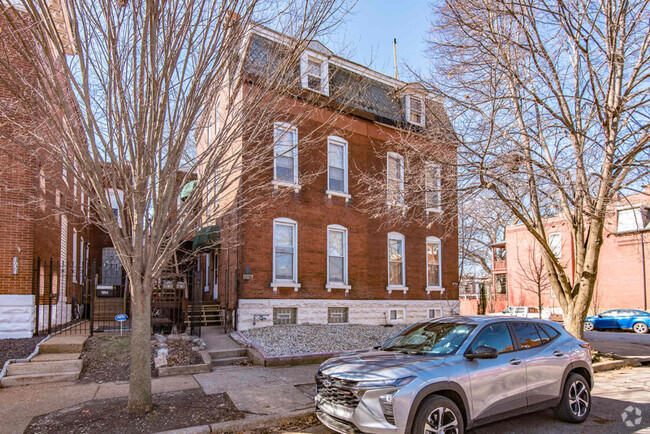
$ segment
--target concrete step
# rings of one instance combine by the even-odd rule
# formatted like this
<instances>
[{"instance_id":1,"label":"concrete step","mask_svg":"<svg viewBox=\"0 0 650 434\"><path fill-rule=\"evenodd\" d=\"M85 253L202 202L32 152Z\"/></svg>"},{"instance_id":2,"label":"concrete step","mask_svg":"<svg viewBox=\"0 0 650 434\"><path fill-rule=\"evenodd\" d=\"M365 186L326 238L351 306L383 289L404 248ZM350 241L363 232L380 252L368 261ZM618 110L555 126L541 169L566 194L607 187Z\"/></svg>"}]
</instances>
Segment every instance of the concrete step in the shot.
<instances>
[{"instance_id":1,"label":"concrete step","mask_svg":"<svg viewBox=\"0 0 650 434\"><path fill-rule=\"evenodd\" d=\"M35 374L43 374L67 372L81 371L83 363L82 359L77 359L73 360L43 361L20 363L10 363L7 369L7 375L11 376L15 376Z\"/></svg>"},{"instance_id":2,"label":"concrete step","mask_svg":"<svg viewBox=\"0 0 650 434\"><path fill-rule=\"evenodd\" d=\"M88 336L84 335L58 335L40 344L39 353L45 354L46 353L81 353Z\"/></svg>"},{"instance_id":3,"label":"concrete step","mask_svg":"<svg viewBox=\"0 0 650 434\"><path fill-rule=\"evenodd\" d=\"M0 383L5 387L19 386L35 384L72 381L76 381L79 377L80 371L75 371L73 372L47 373L43 374L34 374L10 376L5 376Z\"/></svg>"},{"instance_id":4,"label":"concrete step","mask_svg":"<svg viewBox=\"0 0 650 434\"><path fill-rule=\"evenodd\" d=\"M31 359L31 362L47 362L51 361L72 360L78 359L81 357L81 353L46 353L44 354L39 354L35 356Z\"/></svg>"},{"instance_id":5,"label":"concrete step","mask_svg":"<svg viewBox=\"0 0 650 434\"><path fill-rule=\"evenodd\" d=\"M239 357L247 355L247 350L244 348L239 348L237 349L231 349L219 350L209 351L212 360L219 359L234 357Z\"/></svg>"},{"instance_id":6,"label":"concrete step","mask_svg":"<svg viewBox=\"0 0 650 434\"><path fill-rule=\"evenodd\" d=\"M216 359L212 359L211 364L212 367L221 366L233 365L236 364L246 362L248 361L248 357L228 357L226 358Z\"/></svg>"}]
</instances>

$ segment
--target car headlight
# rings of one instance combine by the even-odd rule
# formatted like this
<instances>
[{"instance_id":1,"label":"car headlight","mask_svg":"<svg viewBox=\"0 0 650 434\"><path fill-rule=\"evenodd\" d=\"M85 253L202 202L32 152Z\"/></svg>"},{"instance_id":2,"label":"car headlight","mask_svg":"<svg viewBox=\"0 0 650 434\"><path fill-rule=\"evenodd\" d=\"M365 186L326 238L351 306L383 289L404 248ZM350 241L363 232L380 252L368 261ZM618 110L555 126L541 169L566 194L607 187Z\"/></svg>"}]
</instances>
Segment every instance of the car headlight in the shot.
<instances>
[{"instance_id":1,"label":"car headlight","mask_svg":"<svg viewBox=\"0 0 650 434\"><path fill-rule=\"evenodd\" d=\"M368 389L391 388L400 388L405 386L415 379L417 377L411 376L406 377L395 379L373 380L359 382L355 387L362 390Z\"/></svg>"}]
</instances>

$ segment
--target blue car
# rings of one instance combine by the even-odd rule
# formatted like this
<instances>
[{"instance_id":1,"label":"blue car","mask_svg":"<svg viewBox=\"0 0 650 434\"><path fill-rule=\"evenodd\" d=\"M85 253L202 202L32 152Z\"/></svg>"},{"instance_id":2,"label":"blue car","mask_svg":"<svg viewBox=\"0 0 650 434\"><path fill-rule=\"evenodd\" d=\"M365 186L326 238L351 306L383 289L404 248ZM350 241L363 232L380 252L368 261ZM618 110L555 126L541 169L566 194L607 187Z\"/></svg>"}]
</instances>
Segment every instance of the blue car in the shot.
<instances>
[{"instance_id":1,"label":"blue car","mask_svg":"<svg viewBox=\"0 0 650 434\"><path fill-rule=\"evenodd\" d=\"M584 324L584 331L590 331L597 329L617 329L632 330L639 334L648 333L650 326L650 313L644 311L632 309L616 309L604 312L595 316L587 317Z\"/></svg>"}]
</instances>

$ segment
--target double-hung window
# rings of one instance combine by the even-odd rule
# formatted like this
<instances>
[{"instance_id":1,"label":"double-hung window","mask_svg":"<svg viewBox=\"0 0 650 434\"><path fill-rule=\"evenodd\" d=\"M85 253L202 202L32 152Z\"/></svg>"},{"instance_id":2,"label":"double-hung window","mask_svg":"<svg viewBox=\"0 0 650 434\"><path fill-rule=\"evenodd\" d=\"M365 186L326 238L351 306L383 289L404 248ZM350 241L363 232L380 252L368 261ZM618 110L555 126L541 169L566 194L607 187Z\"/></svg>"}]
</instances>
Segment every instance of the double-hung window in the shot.
<instances>
[{"instance_id":1,"label":"double-hung window","mask_svg":"<svg viewBox=\"0 0 650 434\"><path fill-rule=\"evenodd\" d=\"M339 225L328 225L327 242L328 243L327 250L328 257L327 270L327 286L328 292L333 288L343 288L349 290L348 284L347 255L347 229Z\"/></svg>"},{"instance_id":2,"label":"double-hung window","mask_svg":"<svg viewBox=\"0 0 650 434\"><path fill-rule=\"evenodd\" d=\"M298 185L298 135L297 128L289 124L281 123L274 123L274 180L280 183Z\"/></svg>"},{"instance_id":3,"label":"double-hung window","mask_svg":"<svg viewBox=\"0 0 650 434\"><path fill-rule=\"evenodd\" d=\"M426 162L425 167L425 207L427 211L437 211L441 210L441 167L439 164L432 162Z\"/></svg>"},{"instance_id":4,"label":"double-hung window","mask_svg":"<svg viewBox=\"0 0 650 434\"><path fill-rule=\"evenodd\" d=\"M348 191L348 143L340 137L330 136L328 139L328 195L347 195Z\"/></svg>"},{"instance_id":5,"label":"double-hung window","mask_svg":"<svg viewBox=\"0 0 650 434\"><path fill-rule=\"evenodd\" d=\"M424 102L422 98L411 95L406 95L406 118L409 123L421 126L425 126L425 117Z\"/></svg>"},{"instance_id":6,"label":"double-hung window","mask_svg":"<svg viewBox=\"0 0 650 434\"><path fill-rule=\"evenodd\" d=\"M394 232L388 233L388 285L387 290L390 292L395 289L402 290L407 290L405 283L405 238L402 234Z\"/></svg>"},{"instance_id":7,"label":"double-hung window","mask_svg":"<svg viewBox=\"0 0 650 434\"><path fill-rule=\"evenodd\" d=\"M439 290L442 288L441 273L441 245L440 240L436 237L431 236L426 238L426 249L427 271L427 291L432 290Z\"/></svg>"},{"instance_id":8,"label":"double-hung window","mask_svg":"<svg viewBox=\"0 0 650 434\"><path fill-rule=\"evenodd\" d=\"M399 153L389 152L387 156L387 197L389 205L404 205L404 159Z\"/></svg>"},{"instance_id":9,"label":"double-hung window","mask_svg":"<svg viewBox=\"0 0 650 434\"><path fill-rule=\"evenodd\" d=\"M308 89L327 95L329 95L329 68L327 58L315 53L304 53L301 58L300 66L301 68L301 84L303 88Z\"/></svg>"},{"instance_id":10,"label":"double-hung window","mask_svg":"<svg viewBox=\"0 0 650 434\"><path fill-rule=\"evenodd\" d=\"M292 287L297 290L300 286L297 282L297 223L292 220L284 218L279 218L274 220L273 235L273 278L272 287Z\"/></svg>"},{"instance_id":11,"label":"double-hung window","mask_svg":"<svg viewBox=\"0 0 650 434\"><path fill-rule=\"evenodd\" d=\"M562 243L561 240L561 234L560 232L556 232L554 233L550 233L548 237L548 240L549 246L552 252L558 259L561 258Z\"/></svg>"}]
</instances>

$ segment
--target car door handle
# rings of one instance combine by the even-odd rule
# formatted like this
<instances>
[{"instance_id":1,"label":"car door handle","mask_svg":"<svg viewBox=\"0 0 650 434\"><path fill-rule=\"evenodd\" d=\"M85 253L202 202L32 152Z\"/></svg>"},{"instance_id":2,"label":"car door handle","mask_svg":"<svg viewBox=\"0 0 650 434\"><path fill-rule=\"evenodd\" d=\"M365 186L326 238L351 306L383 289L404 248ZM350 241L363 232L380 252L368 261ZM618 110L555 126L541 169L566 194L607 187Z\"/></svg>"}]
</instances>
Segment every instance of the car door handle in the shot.
<instances>
[{"instance_id":1,"label":"car door handle","mask_svg":"<svg viewBox=\"0 0 650 434\"><path fill-rule=\"evenodd\" d=\"M517 358L513 358L515 359L511 359L509 363L512 365L519 365L521 364L521 360Z\"/></svg>"},{"instance_id":2,"label":"car door handle","mask_svg":"<svg viewBox=\"0 0 650 434\"><path fill-rule=\"evenodd\" d=\"M562 357L564 355L562 351L561 350L557 350L553 352L553 355L557 357Z\"/></svg>"}]
</instances>

